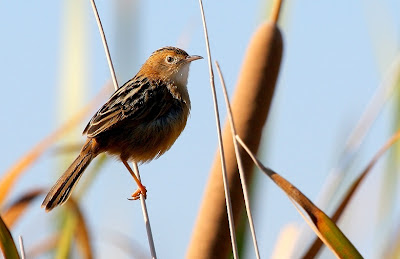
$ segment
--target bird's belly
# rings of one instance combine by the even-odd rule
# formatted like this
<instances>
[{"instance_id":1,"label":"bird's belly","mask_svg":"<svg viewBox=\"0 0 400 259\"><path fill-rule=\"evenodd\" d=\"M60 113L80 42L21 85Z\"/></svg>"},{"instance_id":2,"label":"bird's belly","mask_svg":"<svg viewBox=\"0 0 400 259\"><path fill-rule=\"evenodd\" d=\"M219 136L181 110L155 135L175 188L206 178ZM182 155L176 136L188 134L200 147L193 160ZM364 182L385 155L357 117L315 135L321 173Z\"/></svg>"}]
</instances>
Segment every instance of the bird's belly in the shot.
<instances>
[{"instance_id":1,"label":"bird's belly","mask_svg":"<svg viewBox=\"0 0 400 259\"><path fill-rule=\"evenodd\" d=\"M187 115L183 114L173 116L164 116L148 122L132 123L129 125L124 125L110 130L109 134L105 134L96 140L104 147L102 149L107 151L107 153L118 156L124 160L131 160L137 162L147 162L158 157L169 150L179 136L186 125Z\"/></svg>"}]
</instances>

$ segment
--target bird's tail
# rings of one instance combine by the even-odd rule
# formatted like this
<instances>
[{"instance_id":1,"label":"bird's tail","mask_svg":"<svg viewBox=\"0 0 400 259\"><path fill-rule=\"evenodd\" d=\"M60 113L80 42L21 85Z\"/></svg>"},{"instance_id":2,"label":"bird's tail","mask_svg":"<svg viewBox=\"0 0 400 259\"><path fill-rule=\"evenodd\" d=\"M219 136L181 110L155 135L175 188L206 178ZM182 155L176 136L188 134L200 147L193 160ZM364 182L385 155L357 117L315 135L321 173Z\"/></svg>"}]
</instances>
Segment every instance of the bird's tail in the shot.
<instances>
[{"instance_id":1,"label":"bird's tail","mask_svg":"<svg viewBox=\"0 0 400 259\"><path fill-rule=\"evenodd\" d=\"M73 189L76 185L82 175L84 171L90 163L97 155L96 149L94 146L96 145L95 140L88 138L79 155L66 171L57 181L51 189L44 200L42 206L46 211L50 211L55 207L61 205L67 201L70 196Z\"/></svg>"}]
</instances>

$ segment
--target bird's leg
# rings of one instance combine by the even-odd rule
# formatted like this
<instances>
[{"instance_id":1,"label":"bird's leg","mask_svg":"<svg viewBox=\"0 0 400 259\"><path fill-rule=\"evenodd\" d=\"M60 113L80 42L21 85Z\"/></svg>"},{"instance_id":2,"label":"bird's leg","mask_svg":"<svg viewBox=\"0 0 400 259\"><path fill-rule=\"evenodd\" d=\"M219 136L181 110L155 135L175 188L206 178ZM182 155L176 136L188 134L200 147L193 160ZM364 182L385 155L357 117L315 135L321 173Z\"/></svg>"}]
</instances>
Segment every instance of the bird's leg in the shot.
<instances>
[{"instance_id":1,"label":"bird's leg","mask_svg":"<svg viewBox=\"0 0 400 259\"><path fill-rule=\"evenodd\" d=\"M143 185L131 168L127 162L126 160L122 160L123 163L130 173L134 179L138 186L138 189L132 194L132 198L135 200L139 199L141 194L143 195L144 199L146 199L146 195L147 191L145 186L143 186Z\"/></svg>"}]
</instances>

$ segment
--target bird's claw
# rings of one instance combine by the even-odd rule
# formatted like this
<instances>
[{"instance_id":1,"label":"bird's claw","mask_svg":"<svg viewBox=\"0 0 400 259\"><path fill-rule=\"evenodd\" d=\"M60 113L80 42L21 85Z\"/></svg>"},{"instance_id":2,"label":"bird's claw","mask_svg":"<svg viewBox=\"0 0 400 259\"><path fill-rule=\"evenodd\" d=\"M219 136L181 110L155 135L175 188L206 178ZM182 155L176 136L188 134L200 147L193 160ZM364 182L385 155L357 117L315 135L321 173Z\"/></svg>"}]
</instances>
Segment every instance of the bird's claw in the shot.
<instances>
[{"instance_id":1,"label":"bird's claw","mask_svg":"<svg viewBox=\"0 0 400 259\"><path fill-rule=\"evenodd\" d=\"M145 186L141 186L130 196L133 197L128 199L131 200L136 200L140 199L141 195L143 195L143 198L146 199L147 197L147 191Z\"/></svg>"}]
</instances>

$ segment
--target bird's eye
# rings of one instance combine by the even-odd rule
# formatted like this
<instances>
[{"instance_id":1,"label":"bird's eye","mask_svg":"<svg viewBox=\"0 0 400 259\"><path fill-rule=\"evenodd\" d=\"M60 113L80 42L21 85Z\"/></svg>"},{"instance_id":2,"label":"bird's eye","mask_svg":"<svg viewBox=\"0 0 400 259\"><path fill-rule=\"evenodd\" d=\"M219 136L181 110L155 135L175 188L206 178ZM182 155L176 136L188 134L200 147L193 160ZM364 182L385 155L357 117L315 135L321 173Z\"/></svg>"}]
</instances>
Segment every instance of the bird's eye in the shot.
<instances>
[{"instance_id":1,"label":"bird's eye","mask_svg":"<svg viewBox=\"0 0 400 259\"><path fill-rule=\"evenodd\" d=\"M173 63L174 59L173 57L169 56L166 57L166 62L169 63Z\"/></svg>"}]
</instances>

